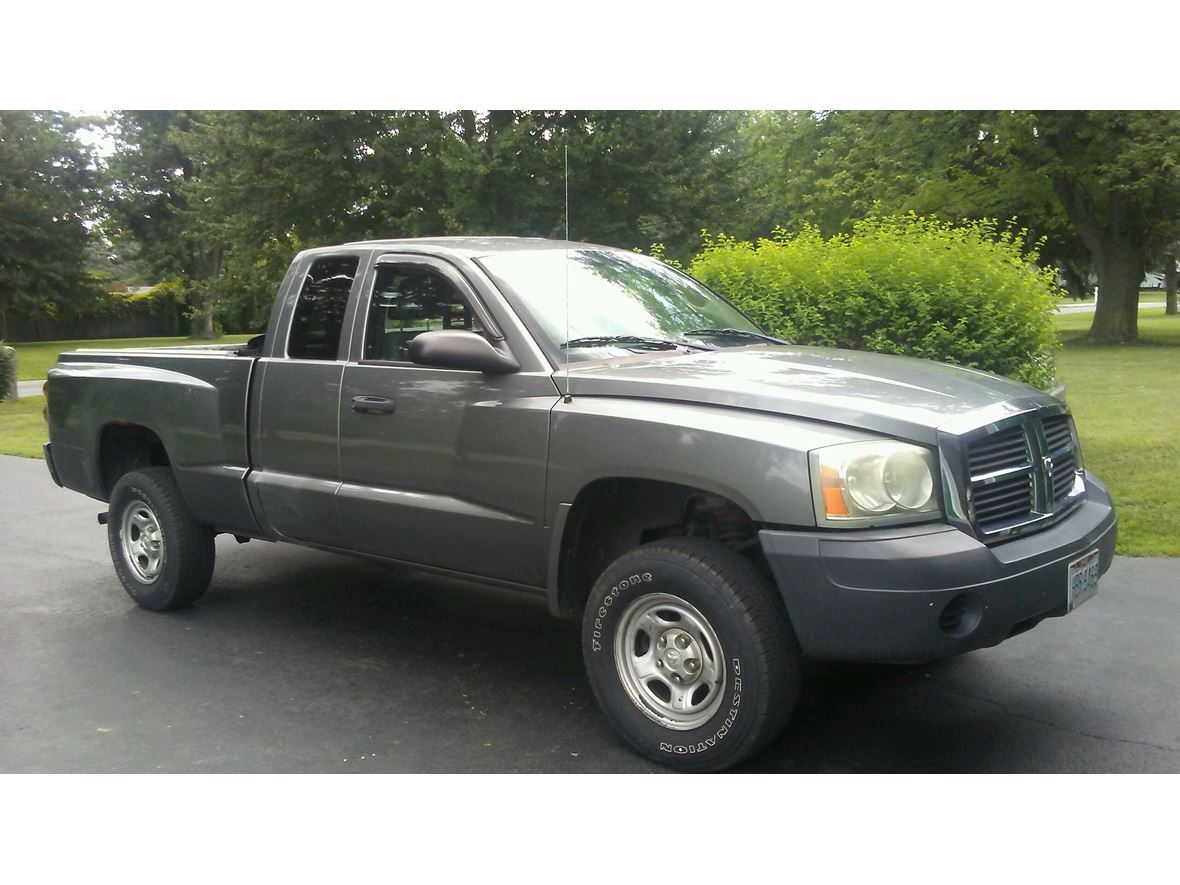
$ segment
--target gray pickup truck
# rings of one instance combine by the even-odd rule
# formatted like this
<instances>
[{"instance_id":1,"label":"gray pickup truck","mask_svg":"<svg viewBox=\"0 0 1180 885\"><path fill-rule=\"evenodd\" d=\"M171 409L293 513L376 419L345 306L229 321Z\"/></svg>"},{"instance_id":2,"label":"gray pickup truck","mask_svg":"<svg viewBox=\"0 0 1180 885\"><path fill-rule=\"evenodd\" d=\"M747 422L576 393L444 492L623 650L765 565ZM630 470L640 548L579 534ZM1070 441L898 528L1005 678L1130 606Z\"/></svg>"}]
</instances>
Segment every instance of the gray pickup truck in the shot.
<instances>
[{"instance_id":1,"label":"gray pickup truck","mask_svg":"<svg viewBox=\"0 0 1180 885\"><path fill-rule=\"evenodd\" d=\"M193 603L211 583L215 534L290 542L461 575L543 596L555 616L580 619L588 679L606 717L639 752L676 768L717 771L764 748L783 728L797 699L802 659L923 662L996 644L1085 602L1112 561L1117 521L1105 487L1086 471L1068 407L1046 393L979 371L896 356L799 346L772 338L726 300L664 263L614 248L535 239L444 238L361 242L299 253L282 284L265 334L244 345L65 352L49 375L47 464L55 482L109 504L104 514L115 571L136 604L162 611Z\"/></svg>"}]
</instances>

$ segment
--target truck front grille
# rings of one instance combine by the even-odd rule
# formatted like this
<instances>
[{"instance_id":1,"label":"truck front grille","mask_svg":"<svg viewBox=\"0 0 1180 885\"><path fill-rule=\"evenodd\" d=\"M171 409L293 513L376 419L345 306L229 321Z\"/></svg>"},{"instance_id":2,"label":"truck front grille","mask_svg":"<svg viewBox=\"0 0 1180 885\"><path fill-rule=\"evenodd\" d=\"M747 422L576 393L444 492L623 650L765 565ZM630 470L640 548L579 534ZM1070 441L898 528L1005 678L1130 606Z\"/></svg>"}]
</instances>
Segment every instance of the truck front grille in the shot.
<instances>
[{"instance_id":1,"label":"truck front grille","mask_svg":"<svg viewBox=\"0 0 1180 885\"><path fill-rule=\"evenodd\" d=\"M1042 422L1047 448L1052 460L1052 496L1055 504L1065 497L1073 490L1077 465L1070 420L1067 415L1049 417Z\"/></svg>"},{"instance_id":2,"label":"truck front grille","mask_svg":"<svg viewBox=\"0 0 1180 885\"><path fill-rule=\"evenodd\" d=\"M969 486L967 498L970 518L977 530L984 535L1006 535L1043 521L1073 506L1079 490L1080 460L1071 418L1064 414L1042 417L1033 415L976 438L967 447Z\"/></svg>"}]
</instances>

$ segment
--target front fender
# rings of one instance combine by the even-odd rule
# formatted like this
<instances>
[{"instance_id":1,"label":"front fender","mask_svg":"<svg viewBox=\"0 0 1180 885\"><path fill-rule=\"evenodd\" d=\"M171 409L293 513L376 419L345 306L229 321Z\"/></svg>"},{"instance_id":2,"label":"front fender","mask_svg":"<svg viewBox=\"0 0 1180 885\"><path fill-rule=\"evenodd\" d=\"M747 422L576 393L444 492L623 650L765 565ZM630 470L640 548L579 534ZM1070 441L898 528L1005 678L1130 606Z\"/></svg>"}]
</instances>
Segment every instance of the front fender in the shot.
<instances>
[{"instance_id":1,"label":"front fender","mask_svg":"<svg viewBox=\"0 0 1180 885\"><path fill-rule=\"evenodd\" d=\"M753 520L767 525L813 526L815 522L807 460L809 449L841 442L874 438L862 431L768 413L661 400L578 396L552 409L546 505L546 524L554 525L560 505L573 503L580 490L596 480L619 477L649 479L681 484L721 495L740 505Z\"/></svg>"}]
</instances>

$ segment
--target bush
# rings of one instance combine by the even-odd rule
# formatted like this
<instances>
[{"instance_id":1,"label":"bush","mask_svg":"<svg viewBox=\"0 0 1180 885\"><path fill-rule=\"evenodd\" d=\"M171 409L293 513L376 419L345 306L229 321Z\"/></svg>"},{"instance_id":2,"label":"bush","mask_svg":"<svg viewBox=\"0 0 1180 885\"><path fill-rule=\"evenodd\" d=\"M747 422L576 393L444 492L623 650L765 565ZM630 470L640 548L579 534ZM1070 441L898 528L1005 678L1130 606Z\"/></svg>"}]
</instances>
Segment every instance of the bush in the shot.
<instances>
[{"instance_id":1,"label":"bush","mask_svg":"<svg viewBox=\"0 0 1180 885\"><path fill-rule=\"evenodd\" d=\"M0 342L0 401L6 400L9 396L16 377L16 351Z\"/></svg>"},{"instance_id":2,"label":"bush","mask_svg":"<svg viewBox=\"0 0 1180 885\"><path fill-rule=\"evenodd\" d=\"M795 343L838 347L923 357L994 372L1042 388L1050 387L1054 374L1053 351L1057 343L1050 316L1058 291L1055 269L1036 267L1037 250L1026 243L1024 232L1000 231L993 222L977 222L959 226L913 215L864 219L856 224L852 234L825 239L814 226L793 234L778 229L772 238L750 243L704 233L704 247L690 265L691 274L723 294L775 334Z\"/></svg>"}]
</instances>

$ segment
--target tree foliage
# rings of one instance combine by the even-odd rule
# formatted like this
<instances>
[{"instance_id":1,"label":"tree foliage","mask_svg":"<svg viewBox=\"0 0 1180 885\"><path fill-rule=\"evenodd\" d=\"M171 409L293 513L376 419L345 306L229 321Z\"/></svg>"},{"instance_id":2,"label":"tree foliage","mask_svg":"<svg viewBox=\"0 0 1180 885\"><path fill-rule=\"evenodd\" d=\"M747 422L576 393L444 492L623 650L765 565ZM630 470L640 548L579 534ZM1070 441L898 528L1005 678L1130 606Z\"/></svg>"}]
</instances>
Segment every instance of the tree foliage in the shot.
<instances>
[{"instance_id":1,"label":"tree foliage","mask_svg":"<svg viewBox=\"0 0 1180 885\"><path fill-rule=\"evenodd\" d=\"M778 230L849 234L866 217L911 212L958 222L995 219L1038 245L1040 265L1058 267L1078 295L1095 272L1102 292L1092 334L1102 340L1133 340L1136 332L1135 290L1146 266L1159 266L1167 248L1180 241L1179 114L1173 112L847 111L790 112L497 110L475 111L123 111L116 114L117 149L106 170L104 243L145 282L174 281L209 334L216 314L231 331L260 329L289 258L301 248L362 239L464 234L563 236L566 224L565 151L569 156L569 228L572 238L632 248L662 242L668 257L688 263L699 244L696 231L706 228L753 240ZM59 304L45 293L81 293L79 278L65 272L85 231L80 222L50 223L45 219L85 216L88 166L62 115L6 114L6 126L43 133L0 145L0 171L26 181L24 203L0 195L0 212L24 205L26 220L0 226L0 235L29 242L0 254L0 260L33 247L55 255L41 286L0 269L0 307L21 298L28 309ZM57 183L37 195L46 182L20 170L34 167L47 162Z\"/></svg>"},{"instance_id":2,"label":"tree foliage","mask_svg":"<svg viewBox=\"0 0 1180 885\"><path fill-rule=\"evenodd\" d=\"M205 235L188 193L201 176L200 164L192 157L188 143L189 135L200 123L203 113L184 111L122 111L113 118L118 135L118 150L109 164L107 200L111 239L128 250L141 273L154 283L166 280L182 281L193 317L199 319L198 335L213 338L216 303L213 283L223 270L223 248L219 242Z\"/></svg>"},{"instance_id":3,"label":"tree foliage","mask_svg":"<svg viewBox=\"0 0 1180 885\"><path fill-rule=\"evenodd\" d=\"M149 163L155 187L138 189L137 199L168 197L155 212L156 230L164 233L173 218L180 220L186 235L221 250L222 269L208 288L224 320L239 328L260 328L289 257L300 248L364 239L463 234L563 236L565 225L565 151L569 151L570 231L574 238L635 248L658 239L685 259L691 254L700 225L723 221L716 207L733 204L732 175L738 116L711 112L533 111L451 112L426 111L217 112L198 115L172 139L179 151ZM182 178L159 175L167 169L185 170ZM128 156L152 154L129 146Z\"/></svg>"},{"instance_id":4,"label":"tree foliage","mask_svg":"<svg viewBox=\"0 0 1180 885\"><path fill-rule=\"evenodd\" d=\"M429 112L221 112L206 114L182 140L200 173L182 189L191 206L194 229L203 241L223 247L224 271L212 288L224 313L246 327L259 328L264 324L276 286L293 253L302 248L371 238L440 235L456 232L452 170L457 145L454 133L441 115Z\"/></svg>"},{"instance_id":5,"label":"tree foliage","mask_svg":"<svg viewBox=\"0 0 1180 885\"><path fill-rule=\"evenodd\" d=\"M87 222L92 216L96 189L91 155L74 134L83 121L60 112L0 111L0 338L4 335L6 317L71 311L80 308L95 292L87 272Z\"/></svg>"},{"instance_id":6,"label":"tree foliage","mask_svg":"<svg viewBox=\"0 0 1180 885\"><path fill-rule=\"evenodd\" d=\"M846 231L858 219L875 212L915 211L948 219L1011 219L1043 244L1041 261L1061 267L1070 286L1079 290L1091 271L1097 274L1102 294L1091 335L1102 342L1135 339L1138 285L1148 264L1175 235L1180 213L1180 114L1169 112L850 111L813 114L755 114L746 128L746 148L757 173L759 217L786 226L808 221L826 232Z\"/></svg>"},{"instance_id":7,"label":"tree foliage","mask_svg":"<svg viewBox=\"0 0 1180 885\"><path fill-rule=\"evenodd\" d=\"M1100 296L1090 337L1103 342L1126 342L1137 338L1139 285L1150 262L1180 236L1180 114L1173 112L1054 111L1007 114L1002 121L1007 154L1016 164L1037 169L1048 179L1078 239L1085 245L1099 279Z\"/></svg>"}]
</instances>

